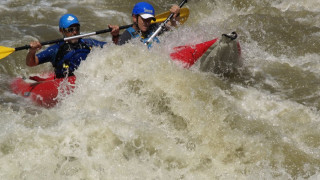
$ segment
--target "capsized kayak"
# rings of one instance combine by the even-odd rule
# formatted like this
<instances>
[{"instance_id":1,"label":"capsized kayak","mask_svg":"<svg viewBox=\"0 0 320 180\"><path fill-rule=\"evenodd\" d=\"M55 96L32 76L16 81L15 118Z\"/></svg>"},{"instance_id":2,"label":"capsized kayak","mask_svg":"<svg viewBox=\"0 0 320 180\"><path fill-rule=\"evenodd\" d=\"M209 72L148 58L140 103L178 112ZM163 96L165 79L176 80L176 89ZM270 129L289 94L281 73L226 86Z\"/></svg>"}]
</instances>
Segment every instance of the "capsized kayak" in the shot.
<instances>
[{"instance_id":1,"label":"capsized kayak","mask_svg":"<svg viewBox=\"0 0 320 180\"><path fill-rule=\"evenodd\" d=\"M241 57L241 50L240 43L236 41L237 35L235 32L233 32L229 34L224 34L219 38L218 38L198 44L192 45L175 47L174 52L170 54L172 60L181 63L183 67L188 68L192 66L197 66L200 71L207 72L212 72L218 74L224 74L236 72L243 65Z\"/></svg>"},{"instance_id":2,"label":"capsized kayak","mask_svg":"<svg viewBox=\"0 0 320 180\"><path fill-rule=\"evenodd\" d=\"M175 47L170 55L173 61L181 63L185 68L189 68L194 65L198 65L201 71L208 71L216 73L226 72L232 69L240 67L242 64L239 57L241 53L240 44L234 40L236 39L236 34L232 36L232 35L224 35L220 38L216 38L212 40L197 44ZM59 100L57 98L59 93L71 93L75 86L76 78L74 75L66 78L55 79L54 74L47 74L45 78L34 76L26 80L22 78L15 78L11 84L11 90L16 94L29 99L37 105L49 108L55 106Z\"/></svg>"},{"instance_id":3,"label":"capsized kayak","mask_svg":"<svg viewBox=\"0 0 320 180\"><path fill-rule=\"evenodd\" d=\"M191 67L208 49L211 46L218 41L218 38L215 38L215 39L198 44L194 45L189 45L176 47L174 48L174 52L170 54L171 59L175 61L181 62L184 67L187 68Z\"/></svg>"}]
</instances>

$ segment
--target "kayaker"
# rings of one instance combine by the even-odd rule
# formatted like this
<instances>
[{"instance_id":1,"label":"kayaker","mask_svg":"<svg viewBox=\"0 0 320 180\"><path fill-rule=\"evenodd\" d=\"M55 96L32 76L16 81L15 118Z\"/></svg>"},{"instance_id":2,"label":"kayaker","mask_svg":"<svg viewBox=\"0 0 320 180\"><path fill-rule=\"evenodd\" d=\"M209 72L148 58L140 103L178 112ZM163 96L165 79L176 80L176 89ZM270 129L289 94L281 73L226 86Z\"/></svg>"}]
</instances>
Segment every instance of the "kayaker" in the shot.
<instances>
[{"instance_id":1,"label":"kayaker","mask_svg":"<svg viewBox=\"0 0 320 180\"><path fill-rule=\"evenodd\" d=\"M90 52L92 47L96 46L101 47L107 43L93 39L89 38L84 39L80 38L81 39L74 39L64 42L60 42L49 47L45 50L37 54L35 53L42 48L42 46L39 41L30 42L31 47L26 57L26 62L27 66L36 66L47 62L51 62L54 68L56 78L61 78L69 76L73 76L73 72L77 69L81 62L81 61L85 60L87 56ZM80 33L80 24L77 17L72 14L65 14L60 18L59 25L59 30L61 34L65 37L69 37L81 34ZM112 29L111 33L113 37L113 41L116 42L119 35L119 26L115 25L107 25Z\"/></svg>"},{"instance_id":2,"label":"kayaker","mask_svg":"<svg viewBox=\"0 0 320 180\"><path fill-rule=\"evenodd\" d=\"M125 30L123 34L120 37L118 41L118 45L121 45L126 43L130 40L134 38L140 38L142 42L146 42L148 39L153 33L153 32L157 30L160 24L154 23L156 24L151 24L152 19L153 20L155 21L155 11L152 5L146 2L140 2L136 4L135 5L132 11L132 16L133 26ZM180 16L180 7L177 5L173 5L170 10L171 13L174 13L173 18L166 24L166 28L163 30L165 31L169 30L171 26L175 27L179 21L180 19L179 14ZM153 41L158 42L160 42L158 38L156 36L153 40ZM149 47L152 46L150 42ZM161 31L159 34L162 33Z\"/></svg>"}]
</instances>

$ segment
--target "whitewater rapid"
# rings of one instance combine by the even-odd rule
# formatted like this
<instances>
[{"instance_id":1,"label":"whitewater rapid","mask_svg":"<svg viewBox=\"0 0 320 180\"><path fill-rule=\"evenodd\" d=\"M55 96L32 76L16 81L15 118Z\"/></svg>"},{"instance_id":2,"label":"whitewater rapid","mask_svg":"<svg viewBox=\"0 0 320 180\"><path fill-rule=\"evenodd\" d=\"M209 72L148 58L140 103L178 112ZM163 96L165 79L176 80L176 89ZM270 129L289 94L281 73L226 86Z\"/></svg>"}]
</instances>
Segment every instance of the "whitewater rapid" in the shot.
<instances>
[{"instance_id":1,"label":"whitewater rapid","mask_svg":"<svg viewBox=\"0 0 320 180\"><path fill-rule=\"evenodd\" d=\"M19 51L0 61L0 179L7 179L319 179L320 151L319 110L320 106L319 95L320 66L319 55L320 35L319 12L320 4L316 1L261 0L257 1L220 1L205 0L201 1L189 1L186 5L190 10L190 16L187 22L177 29L160 37L161 43L149 50L137 40L120 47L110 43L102 49L96 47L75 73L77 80L75 91L71 95L59 94L60 101L55 108L47 109L35 106L28 101L10 92L9 83L14 77L31 75L52 71L50 64L32 68L25 66L26 51ZM118 0L110 2L99 0L67 1L34 0L20 1L9 0L0 2L0 46L16 47L24 45L35 39L45 41L60 38L57 23L61 14L69 12L77 15L82 23L81 28L82 34L103 29L109 24L130 25L131 8L137 1ZM236 30L241 47L244 65L239 76L233 77L222 77L212 73L201 72L196 68L186 69L171 60L169 55L174 47L187 44L195 44L209 40ZM155 2L148 1L155 6L157 13L165 12L176 1L163 0ZM111 42L110 33L92 38Z\"/></svg>"}]
</instances>

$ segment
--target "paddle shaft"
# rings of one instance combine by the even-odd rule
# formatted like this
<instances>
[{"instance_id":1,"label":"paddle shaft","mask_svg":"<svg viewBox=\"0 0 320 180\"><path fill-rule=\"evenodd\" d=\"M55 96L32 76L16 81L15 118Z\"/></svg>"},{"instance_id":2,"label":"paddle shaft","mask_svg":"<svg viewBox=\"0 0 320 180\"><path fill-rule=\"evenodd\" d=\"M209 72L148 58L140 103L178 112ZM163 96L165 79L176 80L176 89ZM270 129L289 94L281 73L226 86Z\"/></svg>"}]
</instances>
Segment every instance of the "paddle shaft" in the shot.
<instances>
[{"instance_id":1,"label":"paddle shaft","mask_svg":"<svg viewBox=\"0 0 320 180\"><path fill-rule=\"evenodd\" d=\"M171 13L167 19L162 23L161 24L160 26L153 34L146 42L145 44L147 45L153 40L155 36L157 36L160 32L165 26L168 21L171 21L169 20L173 17L174 13ZM179 5L180 9L186 2L187 4L187 0L183 0Z\"/></svg>"},{"instance_id":2,"label":"paddle shaft","mask_svg":"<svg viewBox=\"0 0 320 180\"><path fill-rule=\"evenodd\" d=\"M78 35L70 37L63 38L49 41L43 42L41 42L41 45L45 45L52 44L56 43L70 40L75 39L91 36L104 33L110 32L113 30L110 28L108 29L106 29L94 32L83 34ZM17 51L31 48L30 45L26 45L24 46L23 46L15 48L15 51ZM120 26L119 29L124 29L128 28L132 26L132 24L128 25Z\"/></svg>"}]
</instances>

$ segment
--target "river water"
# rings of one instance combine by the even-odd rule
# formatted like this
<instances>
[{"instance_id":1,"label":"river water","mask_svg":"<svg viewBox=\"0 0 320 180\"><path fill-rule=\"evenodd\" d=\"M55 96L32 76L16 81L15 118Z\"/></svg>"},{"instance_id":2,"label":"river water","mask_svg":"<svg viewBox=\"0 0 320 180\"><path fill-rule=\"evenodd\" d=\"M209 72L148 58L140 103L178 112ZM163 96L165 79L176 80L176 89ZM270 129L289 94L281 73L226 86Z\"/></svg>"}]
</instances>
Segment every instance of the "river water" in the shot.
<instances>
[{"instance_id":1,"label":"river water","mask_svg":"<svg viewBox=\"0 0 320 180\"><path fill-rule=\"evenodd\" d=\"M49 109L35 106L26 100L15 95L10 91L9 84L12 79L18 76L27 76L53 70L49 64L31 68L25 65L25 57L28 51L17 51L0 61L0 179L265 179L320 179L320 173L320 50L320 2L313 0L190 0L185 6L190 9L190 16L187 22L178 28L160 37L162 43L149 50L140 43L135 41L119 47L110 43L102 49L94 49L76 72L77 82L75 92L69 96L59 95L61 101L56 107ZM107 24L127 25L131 23L131 9L138 0L68 0L0 0L0 46L17 47L27 44L32 40L46 41L61 38L58 29L58 20L63 13L74 13L80 19L82 34L107 28ZM242 49L242 57L244 65L239 76L233 77L223 77L210 73L201 72L195 68L185 69L170 60L169 54L175 46L198 43L209 40L236 30ZM153 4L157 13L165 12L177 1L159 0L149 2ZM92 38L111 42L111 34L103 34Z\"/></svg>"}]
</instances>

